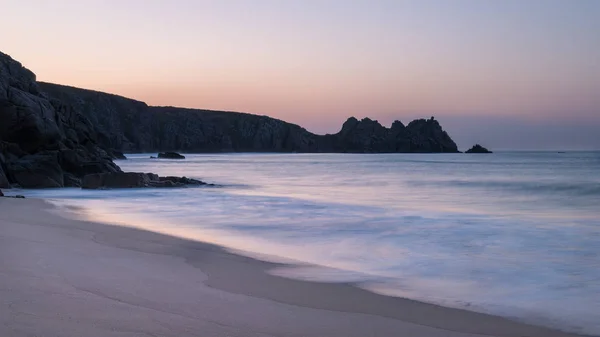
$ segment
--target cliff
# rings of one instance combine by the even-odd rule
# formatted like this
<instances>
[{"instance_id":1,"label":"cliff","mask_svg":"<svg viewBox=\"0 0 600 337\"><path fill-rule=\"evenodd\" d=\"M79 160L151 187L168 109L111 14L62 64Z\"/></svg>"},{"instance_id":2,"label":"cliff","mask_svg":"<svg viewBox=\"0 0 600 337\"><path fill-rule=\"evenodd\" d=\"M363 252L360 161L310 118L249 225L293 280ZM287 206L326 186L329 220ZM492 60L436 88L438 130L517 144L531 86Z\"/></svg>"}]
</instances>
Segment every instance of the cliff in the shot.
<instances>
[{"instance_id":1,"label":"cliff","mask_svg":"<svg viewBox=\"0 0 600 337\"><path fill-rule=\"evenodd\" d=\"M121 170L111 161L112 155L98 140L94 125L76 109L60 101L51 98L42 93L36 81L35 74L7 55L0 52L0 188L8 187L9 183L18 184L24 187L51 187L78 186L82 177L87 173L116 172Z\"/></svg>"},{"instance_id":2,"label":"cliff","mask_svg":"<svg viewBox=\"0 0 600 337\"><path fill-rule=\"evenodd\" d=\"M360 120L349 118L338 133L330 135L316 135L299 126L269 117L243 113L166 107L150 107L146 103L110 94L48 83L37 82L35 74L7 55L0 52L0 189L15 183L24 187L47 187L80 186L82 178L87 174L121 172L112 161L120 152L147 152L170 151L197 152L348 152L365 153L388 152L458 152L456 145L434 118L414 121L405 126L397 120L390 129L369 118Z\"/></svg>"},{"instance_id":3,"label":"cliff","mask_svg":"<svg viewBox=\"0 0 600 337\"><path fill-rule=\"evenodd\" d=\"M169 151L196 152L345 152L368 153L395 152L458 152L456 145L435 119L422 119L414 121L405 126L397 120L389 129L375 121L366 118L360 121L353 117L348 119L338 133L331 135L318 135L311 133L300 126L269 117L235 112L217 111L168 107L151 107L142 102L114 95L48 83L39 83L41 90L50 97L73 106L97 126L99 141L107 148L125 152L146 152Z\"/></svg>"}]
</instances>

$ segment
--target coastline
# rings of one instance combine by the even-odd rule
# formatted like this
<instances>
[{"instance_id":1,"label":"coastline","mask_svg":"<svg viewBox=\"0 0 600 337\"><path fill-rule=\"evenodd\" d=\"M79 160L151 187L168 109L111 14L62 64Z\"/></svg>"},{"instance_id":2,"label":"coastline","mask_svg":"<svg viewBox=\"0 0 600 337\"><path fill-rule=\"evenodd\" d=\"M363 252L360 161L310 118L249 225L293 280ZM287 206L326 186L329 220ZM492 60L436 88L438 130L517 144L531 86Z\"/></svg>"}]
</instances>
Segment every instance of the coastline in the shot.
<instances>
[{"instance_id":1,"label":"coastline","mask_svg":"<svg viewBox=\"0 0 600 337\"><path fill-rule=\"evenodd\" d=\"M145 336L149 335L170 336L393 336L578 336L545 328L515 322L504 318L372 293L350 284L308 282L271 275L267 271L283 264L263 261L232 253L218 246L128 227L74 220L58 215L54 206L40 199L22 199L0 198L0 264L2 297L0 336L48 335L67 336Z\"/></svg>"}]
</instances>

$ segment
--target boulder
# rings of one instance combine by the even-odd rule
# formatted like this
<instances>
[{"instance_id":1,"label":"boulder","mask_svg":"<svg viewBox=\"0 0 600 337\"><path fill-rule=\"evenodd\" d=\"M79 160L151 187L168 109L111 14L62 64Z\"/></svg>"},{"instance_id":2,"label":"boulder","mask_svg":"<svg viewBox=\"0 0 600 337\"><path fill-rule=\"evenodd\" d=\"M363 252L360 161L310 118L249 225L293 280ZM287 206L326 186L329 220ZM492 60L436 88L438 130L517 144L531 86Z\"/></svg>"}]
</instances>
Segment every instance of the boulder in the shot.
<instances>
[{"instance_id":1,"label":"boulder","mask_svg":"<svg viewBox=\"0 0 600 337\"><path fill-rule=\"evenodd\" d=\"M163 159L185 159L185 156L175 152L160 152L162 153L158 153L158 158Z\"/></svg>"},{"instance_id":2,"label":"boulder","mask_svg":"<svg viewBox=\"0 0 600 337\"><path fill-rule=\"evenodd\" d=\"M473 147L466 151L466 153L472 154L470 153L482 154L487 153L491 153L493 152L484 147L478 144L477 144L473 146Z\"/></svg>"},{"instance_id":3,"label":"boulder","mask_svg":"<svg viewBox=\"0 0 600 337\"><path fill-rule=\"evenodd\" d=\"M1 189L0 192L0 197L5 195L3 193Z\"/></svg>"}]
</instances>

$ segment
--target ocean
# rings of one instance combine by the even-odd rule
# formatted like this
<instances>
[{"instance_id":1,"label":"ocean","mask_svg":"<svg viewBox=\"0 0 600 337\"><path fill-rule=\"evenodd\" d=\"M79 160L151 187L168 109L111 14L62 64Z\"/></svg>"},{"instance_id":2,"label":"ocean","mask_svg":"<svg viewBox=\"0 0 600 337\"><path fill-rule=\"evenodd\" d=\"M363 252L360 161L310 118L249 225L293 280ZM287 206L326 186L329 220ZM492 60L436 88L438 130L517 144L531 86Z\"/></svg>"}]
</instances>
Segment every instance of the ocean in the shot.
<instances>
[{"instance_id":1,"label":"ocean","mask_svg":"<svg viewBox=\"0 0 600 337\"><path fill-rule=\"evenodd\" d=\"M90 219L142 228L220 244L235 251L262 258L297 262L297 266L272 270L275 275L325 282L352 282L371 291L498 315L573 332L600 335L600 152L506 152L488 155L448 154L207 154L188 155L183 161L149 159L151 154L128 155L128 160L117 161L123 170L198 178L220 186L176 189L85 190L71 189L4 191L13 194L47 198L57 204L81 206Z\"/></svg>"}]
</instances>

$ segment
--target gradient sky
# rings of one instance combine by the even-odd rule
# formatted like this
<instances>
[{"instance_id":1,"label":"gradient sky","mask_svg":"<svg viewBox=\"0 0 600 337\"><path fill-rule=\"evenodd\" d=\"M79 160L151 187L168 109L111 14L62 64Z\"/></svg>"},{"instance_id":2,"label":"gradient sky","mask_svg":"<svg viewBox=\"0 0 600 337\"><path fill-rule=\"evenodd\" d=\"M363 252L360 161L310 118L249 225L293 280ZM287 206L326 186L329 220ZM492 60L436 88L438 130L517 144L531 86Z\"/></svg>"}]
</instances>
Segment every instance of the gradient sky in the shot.
<instances>
[{"instance_id":1,"label":"gradient sky","mask_svg":"<svg viewBox=\"0 0 600 337\"><path fill-rule=\"evenodd\" d=\"M0 50L10 55L35 72L40 80L110 92L145 101L150 104L239 111L268 115L299 124L316 133L337 132L347 116L372 117L388 127L395 118L406 122L419 117L436 116L463 150L477 141L494 149L600 149L600 0L417 0L413 1L291 0L71 0L0 0L3 15L0 21Z\"/></svg>"}]
</instances>

